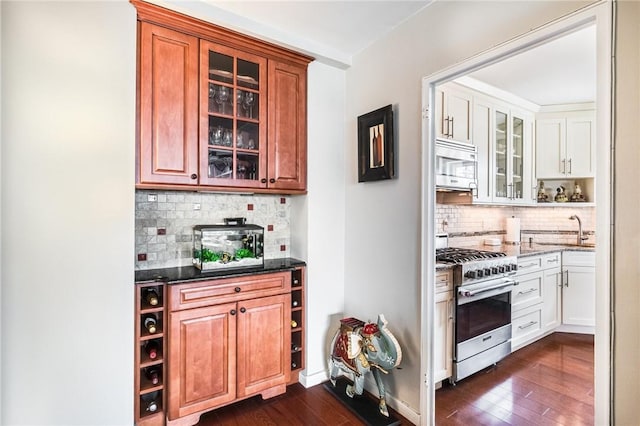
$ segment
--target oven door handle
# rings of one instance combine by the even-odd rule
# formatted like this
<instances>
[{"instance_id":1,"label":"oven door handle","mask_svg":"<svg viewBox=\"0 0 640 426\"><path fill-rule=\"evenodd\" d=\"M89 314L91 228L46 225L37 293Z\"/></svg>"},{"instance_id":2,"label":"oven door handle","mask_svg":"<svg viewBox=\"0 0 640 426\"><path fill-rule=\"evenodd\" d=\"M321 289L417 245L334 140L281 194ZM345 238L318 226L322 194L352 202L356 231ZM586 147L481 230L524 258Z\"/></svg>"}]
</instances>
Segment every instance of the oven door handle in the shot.
<instances>
[{"instance_id":1,"label":"oven door handle","mask_svg":"<svg viewBox=\"0 0 640 426\"><path fill-rule=\"evenodd\" d=\"M470 297L487 292L501 289L518 285L519 283L513 280L508 280L497 285L486 287L475 289L466 289L460 288L458 291L459 294L466 297Z\"/></svg>"}]
</instances>

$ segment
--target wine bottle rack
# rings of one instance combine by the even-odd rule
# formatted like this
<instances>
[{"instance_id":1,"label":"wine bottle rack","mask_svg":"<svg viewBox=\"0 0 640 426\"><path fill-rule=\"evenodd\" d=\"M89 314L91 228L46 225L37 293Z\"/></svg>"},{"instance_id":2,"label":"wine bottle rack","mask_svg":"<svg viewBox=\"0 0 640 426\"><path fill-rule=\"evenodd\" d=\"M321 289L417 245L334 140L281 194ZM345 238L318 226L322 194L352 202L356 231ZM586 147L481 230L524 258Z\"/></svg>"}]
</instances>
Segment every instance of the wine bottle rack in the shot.
<instances>
[{"instance_id":1,"label":"wine bottle rack","mask_svg":"<svg viewBox=\"0 0 640 426\"><path fill-rule=\"evenodd\" d=\"M164 425L165 421L164 405L165 391L164 375L165 371L164 355L166 351L165 317L164 309L166 297L166 286L162 283L148 283L135 286L135 353L134 408L135 424L139 426L149 426ZM156 331L152 333L145 327L144 322L146 317L153 317L156 321ZM146 295L149 290L154 290L158 297L158 304L152 305L147 301ZM150 345L156 345L156 357L148 355L146 348ZM147 371L156 370L158 382L154 383L148 376Z\"/></svg>"},{"instance_id":2,"label":"wine bottle rack","mask_svg":"<svg viewBox=\"0 0 640 426\"><path fill-rule=\"evenodd\" d=\"M298 382L299 376L299 372L304 368L305 356L305 285L304 268L293 269L291 276L291 322L291 376L290 383L294 383Z\"/></svg>"}]
</instances>

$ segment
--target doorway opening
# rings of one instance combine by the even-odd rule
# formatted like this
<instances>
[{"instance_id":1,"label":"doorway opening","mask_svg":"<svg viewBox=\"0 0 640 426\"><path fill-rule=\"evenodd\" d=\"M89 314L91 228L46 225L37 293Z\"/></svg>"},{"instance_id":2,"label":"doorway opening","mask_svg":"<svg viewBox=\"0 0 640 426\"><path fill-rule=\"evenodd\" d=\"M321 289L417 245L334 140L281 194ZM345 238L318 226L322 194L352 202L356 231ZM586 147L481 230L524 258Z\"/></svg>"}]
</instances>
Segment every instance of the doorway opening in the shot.
<instances>
[{"instance_id":1,"label":"doorway opening","mask_svg":"<svg viewBox=\"0 0 640 426\"><path fill-rule=\"evenodd\" d=\"M421 391L421 424L432 424L434 420L435 387L434 370L435 271L435 234L447 231L451 221L436 209L435 144L446 129L447 136L467 142L473 139L473 127L466 128L460 121L449 121L438 115L438 101L442 99L442 87L461 85L468 89L504 95L515 92L507 83L504 75L491 83L491 77L497 76L497 67L533 53L535 48L548 48L554 43L576 39L584 36L593 38L592 50L595 60L595 81L592 85L592 99L559 98L538 103L521 95L509 98L510 104L518 107L512 119L510 111L504 115L505 129L515 133L516 126L523 124L522 134L534 141L536 133L536 113L554 113L560 109L549 105L575 105L580 111L593 110L594 134L594 167L592 178L587 171L580 174L585 180L575 180L570 177L571 187L561 179L551 180L548 187L540 191L543 180L536 178L547 172L537 175L536 162L543 156L536 156L534 146L522 146L520 152L510 152L511 157L502 162L495 148L495 137L488 137L486 150L478 155L478 163L484 161L486 179L478 182L477 189L471 193L476 205L499 203L510 206L504 209L506 215L532 213L539 199L554 199L555 193L547 191L563 188L572 196L590 197L589 206L581 207L582 217L588 216L596 235L590 235L590 244L598 245L595 267L595 423L607 423L609 418L610 371L609 322L608 314L610 303L609 285L611 250L609 225L611 221L610 208L612 202L610 188L611 71L610 67L611 35L610 5L597 4L546 25L443 71L423 79L423 182L422 205L423 210L422 237L422 281L423 297L422 304L423 354L422 369L426 385ZM469 109L480 103L478 114L486 113L489 124L485 130L495 131L500 115L490 96L485 103L468 102ZM527 244L530 238L541 241L550 236L544 233L525 235ZM561 90L556 90L553 95L569 93L566 83ZM565 170L578 164L573 159L570 167L565 159ZM506 144L513 150L513 139L508 139ZM566 222L570 225L575 223L567 215ZM528 155L530 167L522 162ZM577 331L565 326L561 331ZM464 108L464 99L456 105ZM493 209L489 214L494 215L499 209ZM458 197L454 191L448 197ZM470 117L476 111L470 109Z\"/></svg>"}]
</instances>

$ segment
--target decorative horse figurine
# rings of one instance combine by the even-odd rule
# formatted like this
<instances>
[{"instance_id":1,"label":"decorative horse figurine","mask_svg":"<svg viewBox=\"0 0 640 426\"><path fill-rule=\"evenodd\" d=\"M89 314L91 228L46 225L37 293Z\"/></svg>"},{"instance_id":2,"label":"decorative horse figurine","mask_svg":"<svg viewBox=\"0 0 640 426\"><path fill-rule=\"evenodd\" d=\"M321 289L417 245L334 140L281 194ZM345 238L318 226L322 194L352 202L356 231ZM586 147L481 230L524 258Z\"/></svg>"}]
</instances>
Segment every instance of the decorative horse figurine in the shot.
<instances>
[{"instance_id":1,"label":"decorative horse figurine","mask_svg":"<svg viewBox=\"0 0 640 426\"><path fill-rule=\"evenodd\" d=\"M346 392L349 397L363 393L365 373L372 372L379 392L379 412L388 418L388 410L386 405L384 384L380 373L388 374L388 371L398 366L402 359L402 352L398 341L387 328L387 322L384 315L380 314L376 323L366 323L354 318L346 318L342 320L340 329L336 332L331 345L332 351L329 360L330 380L335 387L337 375L340 371L350 374L353 378L354 385L347 385Z\"/></svg>"}]
</instances>

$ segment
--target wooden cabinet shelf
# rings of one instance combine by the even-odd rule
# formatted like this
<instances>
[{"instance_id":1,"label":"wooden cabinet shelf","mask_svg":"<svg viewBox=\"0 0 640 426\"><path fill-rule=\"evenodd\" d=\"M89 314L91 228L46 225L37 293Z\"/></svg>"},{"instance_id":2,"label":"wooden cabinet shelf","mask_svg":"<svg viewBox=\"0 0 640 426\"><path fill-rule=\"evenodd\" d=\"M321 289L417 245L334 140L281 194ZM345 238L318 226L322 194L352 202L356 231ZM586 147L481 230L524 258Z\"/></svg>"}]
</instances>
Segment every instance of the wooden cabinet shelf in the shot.
<instances>
[{"instance_id":1,"label":"wooden cabinet shelf","mask_svg":"<svg viewBox=\"0 0 640 426\"><path fill-rule=\"evenodd\" d=\"M305 366L305 351L304 347L305 337L305 327L304 323L305 317L305 277L303 268L299 268L292 271L291 278L291 300L296 302L296 306L291 308L291 316L292 320L297 322L297 327L291 328L291 378L289 383L296 383L299 379L299 372L303 370Z\"/></svg>"},{"instance_id":2,"label":"wooden cabinet shelf","mask_svg":"<svg viewBox=\"0 0 640 426\"><path fill-rule=\"evenodd\" d=\"M140 426L159 426L164 425L164 401L165 391L164 384L161 374L159 383L154 384L146 377L145 372L147 368L154 367L164 372L165 335L164 331L165 287L163 283L140 284L135 286L135 340L134 393L135 397L134 404L134 423ZM144 326L144 319L152 314L156 319L157 329L156 333L149 333ZM145 345L154 340L158 345L157 358L151 359L145 350ZM147 301L146 297L148 290L153 290L157 296L157 305L151 305ZM148 407L154 407L154 411L148 411Z\"/></svg>"}]
</instances>

